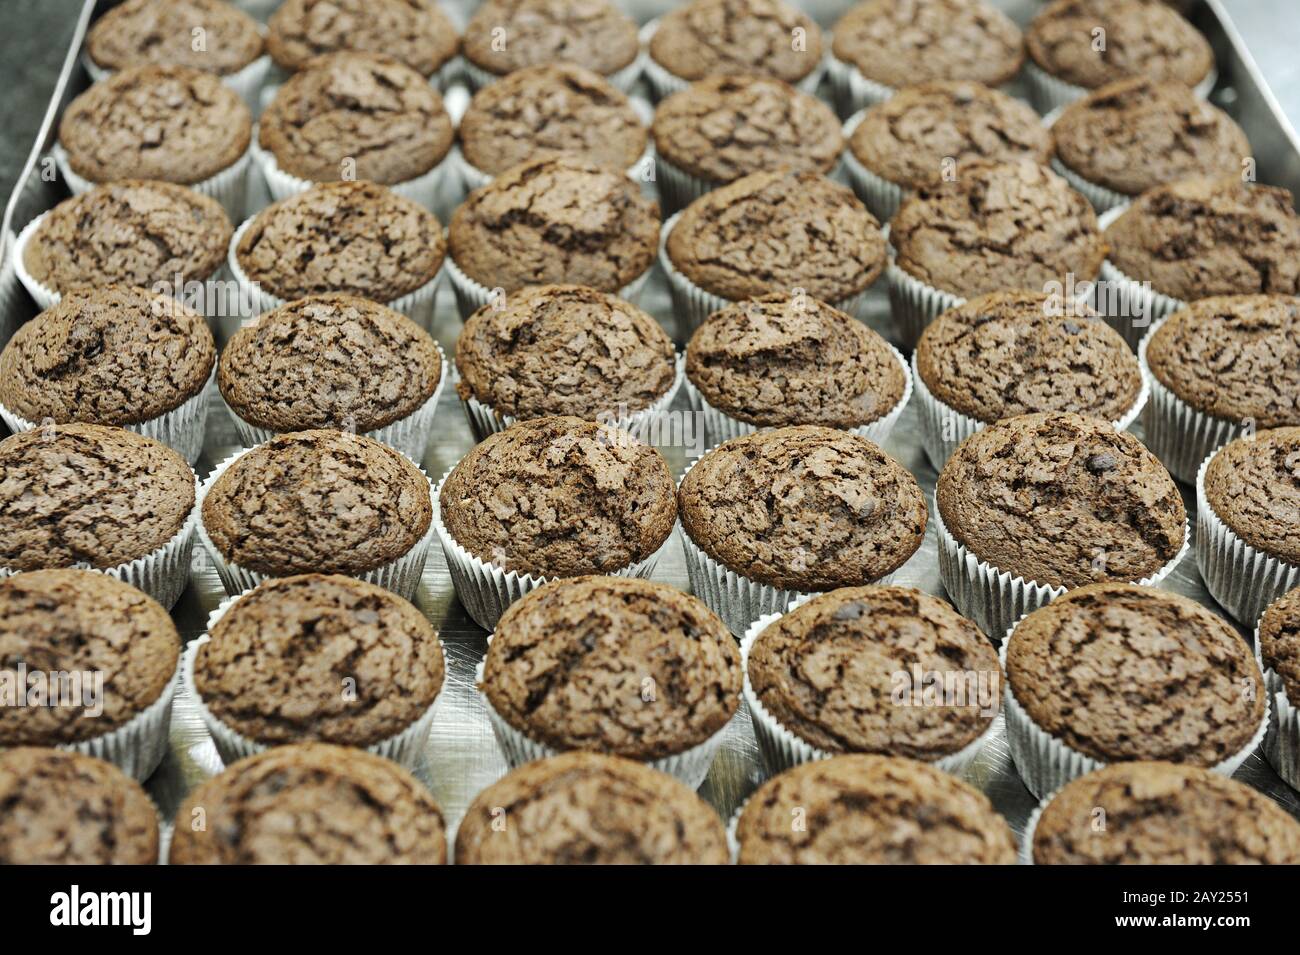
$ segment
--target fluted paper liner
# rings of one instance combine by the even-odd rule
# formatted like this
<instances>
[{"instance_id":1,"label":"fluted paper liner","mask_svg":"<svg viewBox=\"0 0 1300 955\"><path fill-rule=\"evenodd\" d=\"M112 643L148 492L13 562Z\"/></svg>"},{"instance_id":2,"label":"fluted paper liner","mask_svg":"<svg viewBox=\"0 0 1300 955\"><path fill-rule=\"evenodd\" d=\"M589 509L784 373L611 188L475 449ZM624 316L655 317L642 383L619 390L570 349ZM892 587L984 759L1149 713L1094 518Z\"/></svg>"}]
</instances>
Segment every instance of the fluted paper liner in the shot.
<instances>
[{"instance_id":1,"label":"fluted paper liner","mask_svg":"<svg viewBox=\"0 0 1300 955\"><path fill-rule=\"evenodd\" d=\"M1046 72L1030 58L1026 58L1021 74L1025 82L1029 101L1039 113L1046 114L1070 104L1095 91L1065 81ZM1200 99L1206 99L1218 80L1217 69L1212 65L1208 75L1194 86L1194 92Z\"/></svg>"},{"instance_id":2,"label":"fluted paper liner","mask_svg":"<svg viewBox=\"0 0 1300 955\"><path fill-rule=\"evenodd\" d=\"M897 92L896 88L868 79L855 66L840 59L830 52L831 37L828 32L826 39L828 54L828 70L835 102L842 115L852 115L872 106L885 102Z\"/></svg>"},{"instance_id":3,"label":"fluted paper liner","mask_svg":"<svg viewBox=\"0 0 1300 955\"><path fill-rule=\"evenodd\" d=\"M1106 321L1125 338L1126 342L1136 351L1148 330L1174 312L1186 307L1186 302L1154 290L1149 284L1137 280L1124 273L1107 258L1102 263L1100 280L1113 292L1107 298L1117 302L1124 314L1112 315L1108 306L1100 309ZM1102 233L1121 215L1126 211L1126 207L1116 207L1100 215L1097 223ZM1141 325L1133 321L1134 314L1140 311L1142 319Z\"/></svg>"},{"instance_id":4,"label":"fluted paper liner","mask_svg":"<svg viewBox=\"0 0 1300 955\"><path fill-rule=\"evenodd\" d=\"M865 114L865 109L859 109L843 124L842 133L845 144L840 160L854 191L881 223L886 223L894 217L905 198L911 194L911 190L884 178L866 168L853 153L849 141Z\"/></svg>"}]
</instances>

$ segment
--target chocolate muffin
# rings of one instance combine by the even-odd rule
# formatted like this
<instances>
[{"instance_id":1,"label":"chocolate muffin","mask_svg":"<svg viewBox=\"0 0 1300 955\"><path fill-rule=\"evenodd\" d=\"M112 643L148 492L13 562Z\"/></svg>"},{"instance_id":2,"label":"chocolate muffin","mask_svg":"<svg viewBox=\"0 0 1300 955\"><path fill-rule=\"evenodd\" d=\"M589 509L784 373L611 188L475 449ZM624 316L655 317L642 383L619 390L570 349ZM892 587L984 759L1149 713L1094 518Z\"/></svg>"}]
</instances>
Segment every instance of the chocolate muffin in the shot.
<instances>
[{"instance_id":1,"label":"chocolate muffin","mask_svg":"<svg viewBox=\"0 0 1300 955\"><path fill-rule=\"evenodd\" d=\"M283 746L243 760L193 789L178 811L169 856L169 864L333 864L444 864L448 860L443 814L424 785L394 762L359 750L319 743ZM206 824L197 828L194 813L201 806Z\"/></svg>"},{"instance_id":2,"label":"chocolate muffin","mask_svg":"<svg viewBox=\"0 0 1300 955\"><path fill-rule=\"evenodd\" d=\"M683 528L693 542L710 557L750 580L785 589L819 591L874 582L898 569L919 547L924 535L927 513L923 495L913 476L870 441L847 432L817 426L798 426L760 432L727 441L701 458L682 479L678 505Z\"/></svg>"},{"instance_id":3,"label":"chocolate muffin","mask_svg":"<svg viewBox=\"0 0 1300 955\"><path fill-rule=\"evenodd\" d=\"M780 0L695 0L662 16L650 41L649 54L654 61L680 80L693 81L712 75L763 75L794 83L808 76L819 66L822 55L822 33L810 17Z\"/></svg>"},{"instance_id":4,"label":"chocolate muffin","mask_svg":"<svg viewBox=\"0 0 1300 955\"><path fill-rule=\"evenodd\" d=\"M142 591L107 575L86 570L63 569L25 572L0 580L0 670L14 678L20 666L47 674L103 674L103 683L95 706L73 704L55 699L45 706L7 706L0 708L0 746L52 746L82 743L122 728L171 690L180 652L180 637L167 611Z\"/></svg>"},{"instance_id":5,"label":"chocolate muffin","mask_svg":"<svg viewBox=\"0 0 1300 955\"><path fill-rule=\"evenodd\" d=\"M1271 293L1290 295L1300 294L1300 224L1289 191L1283 188L1245 183L1237 175L1217 178L1197 177L1154 188L1141 195L1105 230L1109 261L1131 279L1148 282L1155 291L1187 302L1215 295Z\"/></svg>"},{"instance_id":6,"label":"chocolate muffin","mask_svg":"<svg viewBox=\"0 0 1300 955\"><path fill-rule=\"evenodd\" d=\"M800 765L765 782L746 803L736 827L740 864L1013 864L1016 858L1014 839L1010 829L981 792L948 774L915 760L868 755L845 755ZM794 812L805 825L791 825Z\"/></svg>"},{"instance_id":7,"label":"chocolate muffin","mask_svg":"<svg viewBox=\"0 0 1300 955\"><path fill-rule=\"evenodd\" d=\"M650 315L616 296L577 285L550 285L523 289L509 296L500 307L487 304L468 318L456 344L457 390L463 401L478 400L499 416L519 420L551 415L570 415L592 421L638 413L664 398L676 377L676 357L670 338Z\"/></svg>"},{"instance_id":8,"label":"chocolate muffin","mask_svg":"<svg viewBox=\"0 0 1300 955\"><path fill-rule=\"evenodd\" d=\"M79 95L64 111L58 137L72 172L94 183L128 179L152 179L189 185L202 182L229 168L246 153L251 137L251 114L241 98L211 73L180 66L147 66L122 70Z\"/></svg>"},{"instance_id":9,"label":"chocolate muffin","mask_svg":"<svg viewBox=\"0 0 1300 955\"><path fill-rule=\"evenodd\" d=\"M0 443L0 566L19 572L84 564L99 569L113 568L159 550L180 532L195 503L195 477L178 453L152 439L119 428L73 422L15 434Z\"/></svg>"},{"instance_id":10,"label":"chocolate muffin","mask_svg":"<svg viewBox=\"0 0 1300 955\"><path fill-rule=\"evenodd\" d=\"M86 36L86 50L93 63L105 69L116 70L140 66L186 66L222 75L235 74L263 54L263 41L256 21L238 8L221 0L127 0L108 10L93 26ZM194 50L195 30L203 30L203 49Z\"/></svg>"},{"instance_id":11,"label":"chocolate muffin","mask_svg":"<svg viewBox=\"0 0 1300 955\"><path fill-rule=\"evenodd\" d=\"M686 376L708 404L732 418L760 427L812 424L848 429L857 428L887 416L902 400L908 382L897 355L876 333L847 314L815 299L782 292L732 304L710 316L691 337L686 350Z\"/></svg>"},{"instance_id":12,"label":"chocolate muffin","mask_svg":"<svg viewBox=\"0 0 1300 955\"><path fill-rule=\"evenodd\" d=\"M342 51L387 53L426 76L430 76L455 55L459 42L455 27L434 0L284 0L268 21L267 47L276 65L288 71L300 70L317 54Z\"/></svg>"},{"instance_id":13,"label":"chocolate muffin","mask_svg":"<svg viewBox=\"0 0 1300 955\"><path fill-rule=\"evenodd\" d=\"M832 51L837 59L855 68L863 77L887 87L896 88L934 81L965 80L996 86L1011 80L1019 70L1024 57L1020 31L1006 15L985 0L865 0L852 7L835 25Z\"/></svg>"},{"instance_id":14,"label":"chocolate muffin","mask_svg":"<svg viewBox=\"0 0 1300 955\"><path fill-rule=\"evenodd\" d=\"M885 242L878 222L848 188L813 172L780 171L753 173L705 195L690 204L670 232L666 244L667 257L673 268L697 287L724 299L735 301L800 288L815 299L838 304L866 290L882 272L885 262Z\"/></svg>"},{"instance_id":15,"label":"chocolate muffin","mask_svg":"<svg viewBox=\"0 0 1300 955\"><path fill-rule=\"evenodd\" d=\"M348 293L386 304L422 287L436 276L446 251L438 218L417 203L372 182L350 181L324 183L265 208L244 228L235 249L235 259L247 278L278 298L288 300L329 292Z\"/></svg>"},{"instance_id":16,"label":"chocolate muffin","mask_svg":"<svg viewBox=\"0 0 1300 955\"><path fill-rule=\"evenodd\" d=\"M572 62L608 77L634 62L640 50L637 24L607 0L487 0L478 6L466 29L463 40L463 55L474 67L499 76L527 67Z\"/></svg>"},{"instance_id":17,"label":"chocolate muffin","mask_svg":"<svg viewBox=\"0 0 1300 955\"><path fill-rule=\"evenodd\" d=\"M295 177L318 182L353 178L391 185L411 180L430 171L446 156L452 145L455 132L440 95L419 72L391 56L374 53L341 52L313 58L280 87L258 123L258 144L272 155L278 168ZM344 160L353 161L345 178Z\"/></svg>"},{"instance_id":18,"label":"chocolate muffin","mask_svg":"<svg viewBox=\"0 0 1300 955\"><path fill-rule=\"evenodd\" d=\"M1300 587L1287 593L1270 604L1261 617L1258 626L1260 654L1264 668L1273 670L1281 681L1289 699L1300 701Z\"/></svg>"},{"instance_id":19,"label":"chocolate muffin","mask_svg":"<svg viewBox=\"0 0 1300 955\"><path fill-rule=\"evenodd\" d=\"M538 577L564 577L613 572L648 559L667 540L676 519L675 487L667 464L659 452L617 430L567 415L523 421L489 437L470 451L446 477L439 495L441 521L458 544L475 556L506 571Z\"/></svg>"},{"instance_id":20,"label":"chocolate muffin","mask_svg":"<svg viewBox=\"0 0 1300 955\"><path fill-rule=\"evenodd\" d=\"M1204 498L1217 517L1243 541L1265 554L1294 566L1300 564L1300 427L1285 427L1262 431L1234 440L1213 455L1204 471Z\"/></svg>"},{"instance_id":21,"label":"chocolate muffin","mask_svg":"<svg viewBox=\"0 0 1300 955\"><path fill-rule=\"evenodd\" d=\"M15 865L153 865L159 861L159 825L154 805L140 785L112 765L97 758L63 750L21 747L0 752L0 803L6 810L0 817L0 864Z\"/></svg>"},{"instance_id":22,"label":"chocolate muffin","mask_svg":"<svg viewBox=\"0 0 1300 955\"><path fill-rule=\"evenodd\" d=\"M958 753L987 731L998 713L1002 694L1001 669L994 648L977 627L942 600L914 589L888 586L844 588L812 598L761 630L747 653L747 673L754 695L768 715L791 733L826 754L861 752L910 757L930 762ZM964 689L969 683L970 696L938 706L920 704L922 674L957 680ZM902 706L897 694L901 672L915 680Z\"/></svg>"},{"instance_id":23,"label":"chocolate muffin","mask_svg":"<svg viewBox=\"0 0 1300 955\"><path fill-rule=\"evenodd\" d=\"M455 857L456 864L700 864L723 865L729 861L724 827L712 808L684 785L668 775L627 759L589 753L570 753L521 765L477 795L456 832Z\"/></svg>"},{"instance_id":24,"label":"chocolate muffin","mask_svg":"<svg viewBox=\"0 0 1300 955\"><path fill-rule=\"evenodd\" d=\"M525 163L505 171L487 185L472 192L453 214L449 231L450 252L457 268L477 284L511 293L529 285L571 282L614 294L646 272L653 262L658 241L659 215L657 203L642 196L639 186L620 171L606 168L576 157L559 156Z\"/></svg>"}]
</instances>

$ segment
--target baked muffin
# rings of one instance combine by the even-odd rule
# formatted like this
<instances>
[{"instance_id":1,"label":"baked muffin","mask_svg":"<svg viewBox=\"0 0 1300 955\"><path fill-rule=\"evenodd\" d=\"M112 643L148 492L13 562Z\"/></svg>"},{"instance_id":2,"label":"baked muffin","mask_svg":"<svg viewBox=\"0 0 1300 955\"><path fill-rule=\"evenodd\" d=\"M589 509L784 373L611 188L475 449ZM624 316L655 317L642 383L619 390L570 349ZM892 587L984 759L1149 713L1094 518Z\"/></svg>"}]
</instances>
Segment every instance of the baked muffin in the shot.
<instances>
[{"instance_id":1,"label":"baked muffin","mask_svg":"<svg viewBox=\"0 0 1300 955\"><path fill-rule=\"evenodd\" d=\"M648 75L659 96L706 76L743 74L769 76L793 83L807 78L819 67L822 56L822 33L810 17L781 0L694 0L661 16L650 40L649 52L652 63L662 69Z\"/></svg>"},{"instance_id":2,"label":"baked muffin","mask_svg":"<svg viewBox=\"0 0 1300 955\"><path fill-rule=\"evenodd\" d=\"M193 789L178 811L169 854L169 864L276 864L443 864L448 861L443 813L422 783L394 762L359 750L319 743L283 746L239 762ZM204 824L197 826L195 814L201 807Z\"/></svg>"},{"instance_id":3,"label":"baked muffin","mask_svg":"<svg viewBox=\"0 0 1300 955\"><path fill-rule=\"evenodd\" d=\"M637 24L608 0L486 0L477 7L466 28L463 40L463 53L471 69L470 78L475 82L474 68L487 74L501 76L525 67L563 63L576 64L611 78L633 65L640 51ZM628 80L617 77L620 88L627 89L635 75Z\"/></svg>"},{"instance_id":4,"label":"baked muffin","mask_svg":"<svg viewBox=\"0 0 1300 955\"><path fill-rule=\"evenodd\" d=\"M915 760L858 754L805 763L767 781L746 803L735 828L741 864L1013 864L1017 856L1011 831L982 793L951 775ZM806 825L791 825L795 813Z\"/></svg>"},{"instance_id":5,"label":"baked muffin","mask_svg":"<svg viewBox=\"0 0 1300 955\"><path fill-rule=\"evenodd\" d=\"M1253 788L1204 769L1161 762L1136 762L1108 766L1073 781L1053 797L1039 816L1028 853L1035 864L1177 864L1237 865L1244 864L1300 864L1300 824L1275 802Z\"/></svg>"},{"instance_id":6,"label":"baked muffin","mask_svg":"<svg viewBox=\"0 0 1300 955\"><path fill-rule=\"evenodd\" d=\"M1265 669L1271 669L1289 699L1300 701L1300 588L1288 592L1270 604L1260 618L1258 629L1260 656Z\"/></svg>"},{"instance_id":7,"label":"baked muffin","mask_svg":"<svg viewBox=\"0 0 1300 955\"><path fill-rule=\"evenodd\" d=\"M462 865L503 864L726 864L728 860L725 831L714 810L687 787L670 776L627 759L589 753L570 753L526 763L477 795L460 824L455 842L455 862Z\"/></svg>"},{"instance_id":8,"label":"baked muffin","mask_svg":"<svg viewBox=\"0 0 1300 955\"><path fill-rule=\"evenodd\" d=\"M112 765L94 757L56 749L22 747L0 751L0 802L6 809L0 816L0 863L12 865L70 864L75 865L153 865L159 861L159 825L154 806L141 786Z\"/></svg>"},{"instance_id":9,"label":"baked muffin","mask_svg":"<svg viewBox=\"0 0 1300 955\"><path fill-rule=\"evenodd\" d=\"M92 63L106 70L117 70L140 66L186 66L222 75L236 74L262 55L264 45L257 22L237 7L222 0L127 0L109 10L95 22L86 37L86 51ZM203 32L203 49L194 50L195 30Z\"/></svg>"},{"instance_id":10,"label":"baked muffin","mask_svg":"<svg viewBox=\"0 0 1300 955\"><path fill-rule=\"evenodd\" d=\"M341 51L387 53L429 78L457 53L459 41L455 27L434 0L284 0L268 21L267 48L277 66L290 72L299 70L317 54Z\"/></svg>"}]
</instances>

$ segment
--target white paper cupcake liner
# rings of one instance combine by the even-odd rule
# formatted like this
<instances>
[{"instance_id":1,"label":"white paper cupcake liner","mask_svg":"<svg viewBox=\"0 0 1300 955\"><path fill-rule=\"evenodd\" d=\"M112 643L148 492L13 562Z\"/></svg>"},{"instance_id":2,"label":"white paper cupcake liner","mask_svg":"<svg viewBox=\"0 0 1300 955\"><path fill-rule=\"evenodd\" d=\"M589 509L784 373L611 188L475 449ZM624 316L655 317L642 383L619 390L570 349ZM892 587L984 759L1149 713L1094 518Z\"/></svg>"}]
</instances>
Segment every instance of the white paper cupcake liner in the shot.
<instances>
[{"instance_id":1,"label":"white paper cupcake liner","mask_svg":"<svg viewBox=\"0 0 1300 955\"><path fill-rule=\"evenodd\" d=\"M886 270L892 325L898 343L906 350L913 349L924 331L941 313L964 303L965 299L954 294L937 289L912 276L895 263L892 247Z\"/></svg>"},{"instance_id":2,"label":"white paper cupcake liner","mask_svg":"<svg viewBox=\"0 0 1300 955\"><path fill-rule=\"evenodd\" d=\"M828 71L835 104L841 115L850 116L871 106L885 102L897 92L896 88L868 79L854 66L841 60L828 52ZM829 34L826 39L829 52L830 46Z\"/></svg>"},{"instance_id":3,"label":"white paper cupcake liner","mask_svg":"<svg viewBox=\"0 0 1300 955\"><path fill-rule=\"evenodd\" d=\"M1127 206L1134 197L1122 194L1102 185L1092 182L1068 167L1053 155L1050 161L1050 167L1088 200L1099 215L1112 209Z\"/></svg>"},{"instance_id":4,"label":"white paper cupcake liner","mask_svg":"<svg viewBox=\"0 0 1300 955\"><path fill-rule=\"evenodd\" d=\"M202 507L207 495L217 480L241 457L253 449L241 449L217 465L199 489L197 506L200 518L197 522L197 534L209 556L227 594L238 595L251 589L272 576L242 566L224 557L206 531L201 518ZM431 525L422 537L406 552L393 560L367 571L348 575L385 588L408 600L412 600L418 587L435 531ZM436 497L432 503L437 514Z\"/></svg>"},{"instance_id":5,"label":"white paper cupcake liner","mask_svg":"<svg viewBox=\"0 0 1300 955\"><path fill-rule=\"evenodd\" d=\"M1293 789L1300 791L1300 712L1291 702L1276 673L1271 669L1266 671L1266 680L1276 683L1277 688L1271 695L1273 717L1264 747L1266 759L1282 779Z\"/></svg>"},{"instance_id":6,"label":"white paper cupcake liner","mask_svg":"<svg viewBox=\"0 0 1300 955\"><path fill-rule=\"evenodd\" d=\"M220 75L221 82L238 94L255 114L260 104L259 95L271 65L271 56L264 54L234 73ZM92 59L88 51L83 51L81 61L87 73L93 82L98 83L112 76L115 71L101 66Z\"/></svg>"},{"instance_id":7,"label":"white paper cupcake liner","mask_svg":"<svg viewBox=\"0 0 1300 955\"><path fill-rule=\"evenodd\" d=\"M469 192L482 187L493 181L494 175L486 172L471 164L465 156L459 145L456 145L447 159L455 168L465 191ZM648 142L646 147L635 163L627 169L627 176L640 183L643 171L656 162L652 143ZM658 175L659 166L654 166Z\"/></svg>"},{"instance_id":8,"label":"white paper cupcake liner","mask_svg":"<svg viewBox=\"0 0 1300 955\"><path fill-rule=\"evenodd\" d=\"M1125 274L1107 258L1101 265L1101 281L1107 287L1106 301L1098 309L1109 324L1124 337L1127 342L1136 352L1142 339L1153 325L1187 305L1184 301L1157 291L1146 282L1139 281ZM1125 207L1117 207L1099 215L1098 226L1102 233L1125 211Z\"/></svg>"},{"instance_id":9,"label":"white paper cupcake liner","mask_svg":"<svg viewBox=\"0 0 1300 955\"><path fill-rule=\"evenodd\" d=\"M666 212L679 212L692 202L710 192L720 188L729 183L710 180L696 176L671 162L656 150L651 160L654 165L657 189L661 207ZM832 168L825 172L826 178L842 178L840 172L844 161L842 156ZM637 178L646 161L644 157L640 164L629 173Z\"/></svg>"},{"instance_id":10,"label":"white paper cupcake liner","mask_svg":"<svg viewBox=\"0 0 1300 955\"><path fill-rule=\"evenodd\" d=\"M626 66L604 77L608 82L623 93L628 94L641 76L646 58L645 47L643 43L638 55ZM477 91L503 77L485 70L473 63L466 57L461 57L461 70L472 91Z\"/></svg>"},{"instance_id":11,"label":"white paper cupcake liner","mask_svg":"<svg viewBox=\"0 0 1300 955\"><path fill-rule=\"evenodd\" d=\"M658 20L654 19L646 23L641 30L642 48L644 52L644 75L651 90L653 98L657 102L676 92L686 89L694 82L677 76L661 65L649 54L650 44L658 25ZM809 74L791 84L801 91L815 95L823 77L827 74L829 53L827 51Z\"/></svg>"},{"instance_id":12,"label":"white paper cupcake liner","mask_svg":"<svg viewBox=\"0 0 1300 955\"><path fill-rule=\"evenodd\" d=\"M864 117L866 109L859 109L843 124L842 133L845 144L841 157L841 162L849 183L856 194L881 223L886 223L894 217L902 203L911 191L878 175L865 167L852 151L849 141Z\"/></svg>"},{"instance_id":13,"label":"white paper cupcake liner","mask_svg":"<svg viewBox=\"0 0 1300 955\"><path fill-rule=\"evenodd\" d=\"M1094 91L1062 80L1046 72L1029 58L1025 59L1021 74L1024 80L1029 101L1040 114L1048 114L1080 99ZM1213 65L1205 78L1194 86L1194 92L1201 99L1207 98L1218 79L1217 69Z\"/></svg>"}]
</instances>

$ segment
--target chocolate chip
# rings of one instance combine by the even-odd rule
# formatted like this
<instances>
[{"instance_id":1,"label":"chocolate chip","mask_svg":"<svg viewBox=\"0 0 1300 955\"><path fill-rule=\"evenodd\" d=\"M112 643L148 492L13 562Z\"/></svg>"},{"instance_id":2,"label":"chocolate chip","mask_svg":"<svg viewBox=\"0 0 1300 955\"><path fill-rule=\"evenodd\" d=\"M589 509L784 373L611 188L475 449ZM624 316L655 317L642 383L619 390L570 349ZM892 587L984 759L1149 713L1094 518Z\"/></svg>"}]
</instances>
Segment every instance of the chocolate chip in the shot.
<instances>
[{"instance_id":1,"label":"chocolate chip","mask_svg":"<svg viewBox=\"0 0 1300 955\"><path fill-rule=\"evenodd\" d=\"M1071 335L1075 335L1079 334L1081 330L1081 326L1072 321L1066 321L1061 325L1066 334Z\"/></svg>"},{"instance_id":2,"label":"chocolate chip","mask_svg":"<svg viewBox=\"0 0 1300 955\"><path fill-rule=\"evenodd\" d=\"M1095 474L1100 474L1113 470L1117 465L1117 461L1114 455L1107 453L1100 453L1091 456L1088 460L1086 466L1089 471Z\"/></svg>"}]
</instances>

